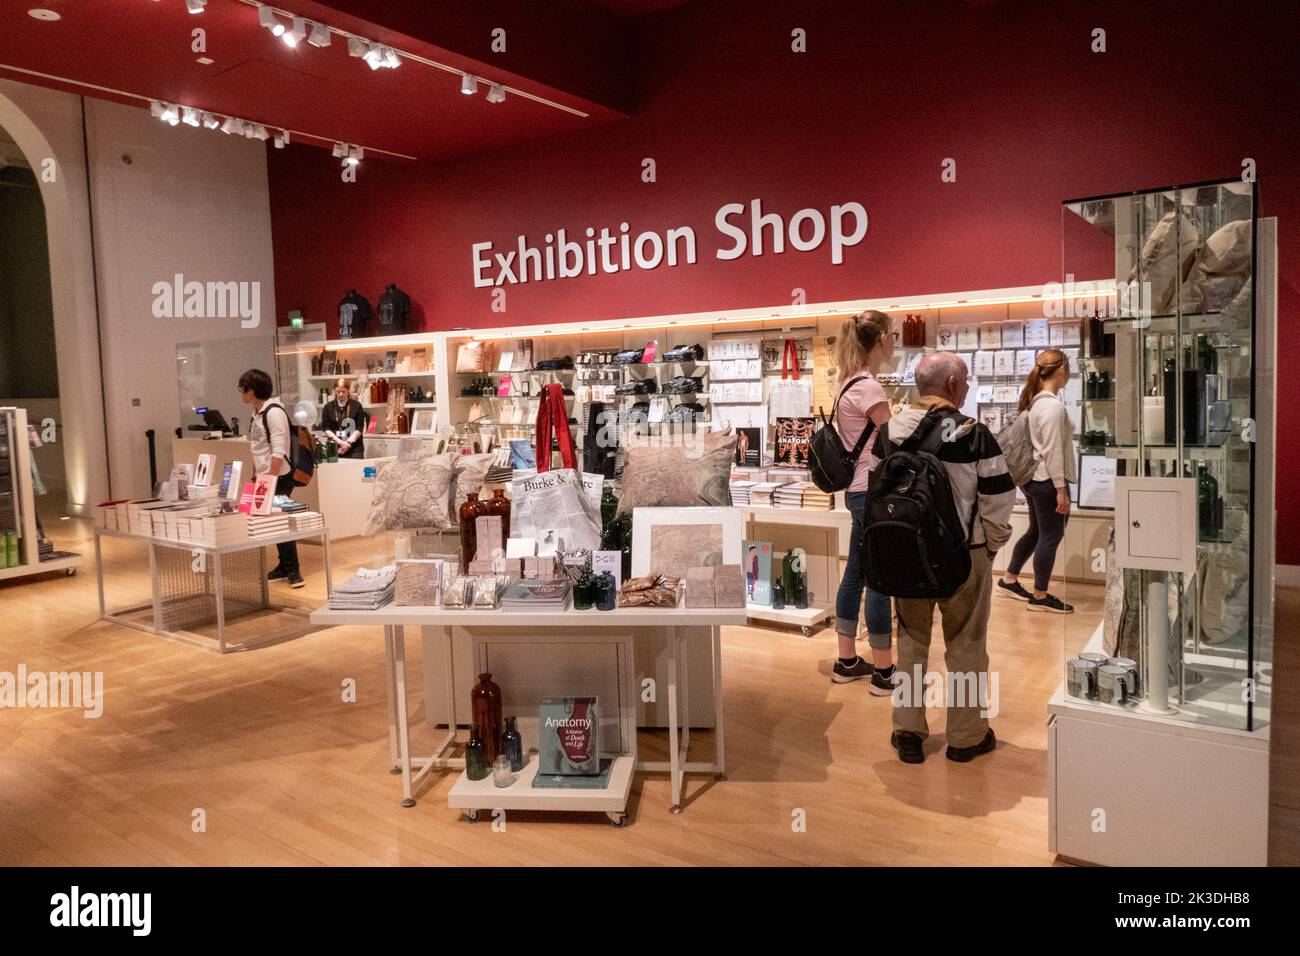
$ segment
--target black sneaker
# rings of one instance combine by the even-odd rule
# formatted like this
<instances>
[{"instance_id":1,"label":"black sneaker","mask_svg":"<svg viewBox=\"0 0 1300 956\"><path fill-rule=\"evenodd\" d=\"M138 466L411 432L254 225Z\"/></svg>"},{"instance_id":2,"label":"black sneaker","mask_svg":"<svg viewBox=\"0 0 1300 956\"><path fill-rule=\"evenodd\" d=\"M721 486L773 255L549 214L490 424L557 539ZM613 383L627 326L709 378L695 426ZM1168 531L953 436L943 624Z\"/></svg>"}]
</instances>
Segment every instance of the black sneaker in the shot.
<instances>
[{"instance_id":1,"label":"black sneaker","mask_svg":"<svg viewBox=\"0 0 1300 956\"><path fill-rule=\"evenodd\" d=\"M980 755L993 751L996 745L996 737L991 727L981 742L973 746L962 748L949 746L945 752L948 759L957 762L968 762Z\"/></svg>"},{"instance_id":2,"label":"black sneaker","mask_svg":"<svg viewBox=\"0 0 1300 956\"><path fill-rule=\"evenodd\" d=\"M1000 579L996 582L999 593L1006 597L1021 601L1032 601L1032 594L1020 585L1018 581L1009 583Z\"/></svg>"},{"instance_id":3,"label":"black sneaker","mask_svg":"<svg viewBox=\"0 0 1300 956\"><path fill-rule=\"evenodd\" d=\"M876 696L888 696L892 695L896 681L896 667L892 664L887 670L883 671L876 669L871 676L870 693Z\"/></svg>"},{"instance_id":4,"label":"black sneaker","mask_svg":"<svg viewBox=\"0 0 1300 956\"><path fill-rule=\"evenodd\" d=\"M911 732L900 732L896 731L891 734L891 744L898 752L899 758L903 763L918 764L924 761L923 738L918 734Z\"/></svg>"},{"instance_id":5,"label":"black sneaker","mask_svg":"<svg viewBox=\"0 0 1300 956\"><path fill-rule=\"evenodd\" d=\"M873 666L858 655L852 665L846 665L837 658L832 671L832 683L846 683L861 679L872 677L874 670Z\"/></svg>"},{"instance_id":6,"label":"black sneaker","mask_svg":"<svg viewBox=\"0 0 1300 956\"><path fill-rule=\"evenodd\" d=\"M1042 600L1032 597L1028 600L1028 610L1062 614L1071 614L1074 610L1072 606L1063 602L1058 598L1048 593Z\"/></svg>"},{"instance_id":7,"label":"black sneaker","mask_svg":"<svg viewBox=\"0 0 1300 956\"><path fill-rule=\"evenodd\" d=\"M268 581L280 580L289 577L288 572L280 565L278 565L268 573L267 578Z\"/></svg>"},{"instance_id":8,"label":"black sneaker","mask_svg":"<svg viewBox=\"0 0 1300 956\"><path fill-rule=\"evenodd\" d=\"M304 580L299 572L292 572L287 575L288 584L292 588L297 589L305 586Z\"/></svg>"}]
</instances>

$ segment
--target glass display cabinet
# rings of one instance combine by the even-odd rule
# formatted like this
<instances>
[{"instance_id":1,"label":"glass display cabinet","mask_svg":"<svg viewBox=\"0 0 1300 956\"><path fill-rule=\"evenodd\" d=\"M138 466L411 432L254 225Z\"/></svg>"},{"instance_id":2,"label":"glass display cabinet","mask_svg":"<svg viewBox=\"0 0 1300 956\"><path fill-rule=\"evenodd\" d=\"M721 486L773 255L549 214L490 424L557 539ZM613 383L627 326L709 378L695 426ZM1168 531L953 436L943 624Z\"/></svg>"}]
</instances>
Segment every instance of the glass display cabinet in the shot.
<instances>
[{"instance_id":1,"label":"glass display cabinet","mask_svg":"<svg viewBox=\"0 0 1300 956\"><path fill-rule=\"evenodd\" d=\"M1266 840L1266 803L1269 706L1272 679L1275 443L1276 221L1259 217L1258 184L1236 179L1067 201L1061 210L1064 284L1093 283L1106 289L1109 304L1086 317L1082 454L1102 456L1116 476L1116 524L1105 560L1107 581L1102 624L1085 638L1076 634L1064 641L1063 684L1049 706L1054 848L1063 855L1106 863L1260 862ZM1177 832L1201 834L1220 826L1226 812L1248 831L1191 848ZM1123 811L1126 826L1100 832L1084 818L1090 807ZM1140 796L1147 789L1172 792L1187 793L1158 806ZM1162 560L1176 554L1180 571Z\"/></svg>"}]
</instances>

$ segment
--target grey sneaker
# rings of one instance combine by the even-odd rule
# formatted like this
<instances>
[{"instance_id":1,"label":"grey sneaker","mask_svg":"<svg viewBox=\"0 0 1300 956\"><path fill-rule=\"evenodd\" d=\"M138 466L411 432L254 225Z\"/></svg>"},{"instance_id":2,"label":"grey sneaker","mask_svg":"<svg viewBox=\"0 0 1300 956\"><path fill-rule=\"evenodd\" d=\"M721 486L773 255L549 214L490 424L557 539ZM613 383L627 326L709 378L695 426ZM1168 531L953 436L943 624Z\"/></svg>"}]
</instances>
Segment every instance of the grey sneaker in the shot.
<instances>
[{"instance_id":1,"label":"grey sneaker","mask_svg":"<svg viewBox=\"0 0 1300 956\"><path fill-rule=\"evenodd\" d=\"M896 668L893 664L884 671L876 669L871 676L870 693L875 696L888 696L892 695L896 681Z\"/></svg>"},{"instance_id":2,"label":"grey sneaker","mask_svg":"<svg viewBox=\"0 0 1300 956\"><path fill-rule=\"evenodd\" d=\"M1020 585L1018 581L1009 583L999 579L997 582L998 593L1005 597L1024 602L1032 600L1032 594Z\"/></svg>"}]
</instances>

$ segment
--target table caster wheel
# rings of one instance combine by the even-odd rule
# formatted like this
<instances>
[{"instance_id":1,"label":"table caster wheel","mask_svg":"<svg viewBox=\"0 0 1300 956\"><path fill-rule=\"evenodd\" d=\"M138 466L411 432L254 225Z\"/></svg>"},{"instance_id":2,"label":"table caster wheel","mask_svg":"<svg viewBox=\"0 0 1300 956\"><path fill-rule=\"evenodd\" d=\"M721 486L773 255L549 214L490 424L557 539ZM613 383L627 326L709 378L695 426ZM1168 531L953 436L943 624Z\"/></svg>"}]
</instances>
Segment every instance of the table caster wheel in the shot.
<instances>
[{"instance_id":1,"label":"table caster wheel","mask_svg":"<svg viewBox=\"0 0 1300 956\"><path fill-rule=\"evenodd\" d=\"M812 628L810 626L804 625L801 629L803 636L807 637L811 636L812 632Z\"/></svg>"},{"instance_id":2,"label":"table caster wheel","mask_svg":"<svg viewBox=\"0 0 1300 956\"><path fill-rule=\"evenodd\" d=\"M394 766L389 771L391 775L401 775L401 770L400 766Z\"/></svg>"},{"instance_id":3,"label":"table caster wheel","mask_svg":"<svg viewBox=\"0 0 1300 956\"><path fill-rule=\"evenodd\" d=\"M472 823L477 822L479 815L479 810L465 810L465 815L468 821Z\"/></svg>"},{"instance_id":4,"label":"table caster wheel","mask_svg":"<svg viewBox=\"0 0 1300 956\"><path fill-rule=\"evenodd\" d=\"M670 813L677 815L681 814L683 811L683 807L678 804L670 807Z\"/></svg>"},{"instance_id":5,"label":"table caster wheel","mask_svg":"<svg viewBox=\"0 0 1300 956\"><path fill-rule=\"evenodd\" d=\"M411 808L416 806L416 801L411 798L403 800L401 805L405 808Z\"/></svg>"},{"instance_id":6,"label":"table caster wheel","mask_svg":"<svg viewBox=\"0 0 1300 956\"><path fill-rule=\"evenodd\" d=\"M608 819L611 825L616 828L620 828L624 826L626 822L626 815L612 812L607 812Z\"/></svg>"},{"instance_id":7,"label":"table caster wheel","mask_svg":"<svg viewBox=\"0 0 1300 956\"><path fill-rule=\"evenodd\" d=\"M77 569L75 568L69 568L64 570L67 577L76 576Z\"/></svg>"}]
</instances>

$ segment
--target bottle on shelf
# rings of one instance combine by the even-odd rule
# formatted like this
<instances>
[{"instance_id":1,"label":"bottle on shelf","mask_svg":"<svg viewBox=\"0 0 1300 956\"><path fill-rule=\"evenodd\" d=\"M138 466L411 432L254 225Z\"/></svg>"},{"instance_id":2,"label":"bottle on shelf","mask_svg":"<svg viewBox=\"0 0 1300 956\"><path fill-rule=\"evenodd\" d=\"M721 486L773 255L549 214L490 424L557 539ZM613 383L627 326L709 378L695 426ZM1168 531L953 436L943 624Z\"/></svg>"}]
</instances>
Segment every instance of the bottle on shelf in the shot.
<instances>
[{"instance_id":1,"label":"bottle on shelf","mask_svg":"<svg viewBox=\"0 0 1300 956\"><path fill-rule=\"evenodd\" d=\"M505 718L506 728L503 738L503 752L510 762L510 767L513 772L518 772L524 770L525 762L522 738L516 727L517 718L513 715Z\"/></svg>"},{"instance_id":2,"label":"bottle on shelf","mask_svg":"<svg viewBox=\"0 0 1300 956\"><path fill-rule=\"evenodd\" d=\"M1109 371L1103 370L1098 374L1097 389L1097 393L1094 398L1105 400L1114 398L1113 385Z\"/></svg>"},{"instance_id":3,"label":"bottle on shelf","mask_svg":"<svg viewBox=\"0 0 1300 956\"><path fill-rule=\"evenodd\" d=\"M339 459L338 456L338 446L337 441L333 438L328 438L326 444L326 461L330 463L337 463Z\"/></svg>"},{"instance_id":4,"label":"bottle on shelf","mask_svg":"<svg viewBox=\"0 0 1300 956\"><path fill-rule=\"evenodd\" d=\"M779 573L773 575L771 591L771 608L774 610L784 610L786 602L786 590L783 583L783 575Z\"/></svg>"},{"instance_id":5,"label":"bottle on shelf","mask_svg":"<svg viewBox=\"0 0 1300 956\"><path fill-rule=\"evenodd\" d=\"M1199 462L1197 479L1198 499L1198 537L1204 541L1216 540L1222 528L1222 500L1219 495L1219 487L1217 479L1213 476L1204 462Z\"/></svg>"},{"instance_id":6,"label":"bottle on shelf","mask_svg":"<svg viewBox=\"0 0 1300 956\"><path fill-rule=\"evenodd\" d=\"M460 506L458 514L460 530L461 548L461 573L467 572L469 563L474 560L477 552L476 531L476 518L484 513L483 509L485 503L481 503L477 492L470 492L465 502Z\"/></svg>"},{"instance_id":7,"label":"bottle on shelf","mask_svg":"<svg viewBox=\"0 0 1300 956\"><path fill-rule=\"evenodd\" d=\"M474 734L482 741L485 761L489 766L501 753L503 729L502 704L500 687L493 682L490 673L479 674L479 683L472 689L471 696L472 721Z\"/></svg>"},{"instance_id":8,"label":"bottle on shelf","mask_svg":"<svg viewBox=\"0 0 1300 956\"><path fill-rule=\"evenodd\" d=\"M471 726L470 737L466 747L466 775L469 780L477 781L487 778L490 772L490 761L486 760L484 744Z\"/></svg>"}]
</instances>

